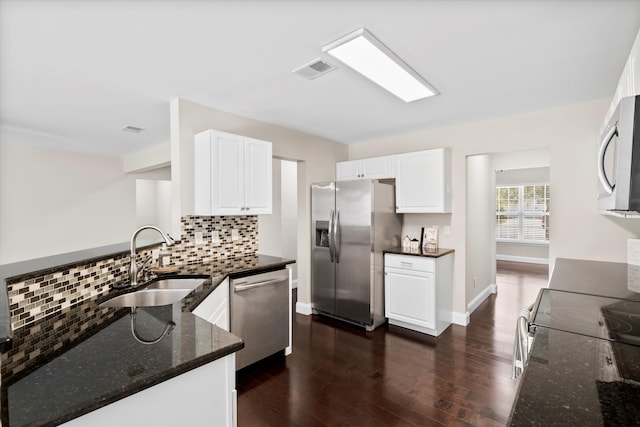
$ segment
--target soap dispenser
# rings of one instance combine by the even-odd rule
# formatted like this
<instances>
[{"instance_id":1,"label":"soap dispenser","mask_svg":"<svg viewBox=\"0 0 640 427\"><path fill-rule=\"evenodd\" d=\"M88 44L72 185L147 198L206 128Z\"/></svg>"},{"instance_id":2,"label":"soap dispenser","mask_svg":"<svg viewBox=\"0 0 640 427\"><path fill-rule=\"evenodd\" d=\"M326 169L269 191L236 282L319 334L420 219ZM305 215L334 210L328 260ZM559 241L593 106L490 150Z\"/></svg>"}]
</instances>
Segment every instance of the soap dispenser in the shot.
<instances>
[{"instance_id":1,"label":"soap dispenser","mask_svg":"<svg viewBox=\"0 0 640 427\"><path fill-rule=\"evenodd\" d=\"M161 268L169 266L171 261L170 258L170 253L169 251L166 243L162 243L162 246L159 253L159 257L158 261Z\"/></svg>"}]
</instances>

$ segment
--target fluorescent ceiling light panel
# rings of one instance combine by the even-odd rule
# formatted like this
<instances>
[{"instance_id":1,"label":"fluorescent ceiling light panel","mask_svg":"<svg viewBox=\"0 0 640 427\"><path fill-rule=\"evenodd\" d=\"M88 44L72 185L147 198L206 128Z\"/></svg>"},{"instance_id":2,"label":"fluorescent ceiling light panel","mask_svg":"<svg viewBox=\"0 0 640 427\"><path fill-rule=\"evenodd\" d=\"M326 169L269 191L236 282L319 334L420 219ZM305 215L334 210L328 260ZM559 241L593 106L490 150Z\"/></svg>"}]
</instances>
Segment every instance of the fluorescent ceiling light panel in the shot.
<instances>
[{"instance_id":1,"label":"fluorescent ceiling light panel","mask_svg":"<svg viewBox=\"0 0 640 427\"><path fill-rule=\"evenodd\" d=\"M439 94L437 90L412 69L364 28L361 28L323 47L323 51L336 58L353 69L406 102L409 102Z\"/></svg>"}]
</instances>

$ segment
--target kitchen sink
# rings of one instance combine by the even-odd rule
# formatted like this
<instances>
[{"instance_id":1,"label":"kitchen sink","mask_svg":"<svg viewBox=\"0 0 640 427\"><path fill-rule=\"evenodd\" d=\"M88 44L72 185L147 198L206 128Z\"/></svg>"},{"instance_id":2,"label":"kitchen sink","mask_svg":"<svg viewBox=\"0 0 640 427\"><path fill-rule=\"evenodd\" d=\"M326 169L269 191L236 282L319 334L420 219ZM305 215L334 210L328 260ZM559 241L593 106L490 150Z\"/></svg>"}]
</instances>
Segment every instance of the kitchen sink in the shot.
<instances>
[{"instance_id":1,"label":"kitchen sink","mask_svg":"<svg viewBox=\"0 0 640 427\"><path fill-rule=\"evenodd\" d=\"M172 278L166 279L162 279L156 280L150 283L145 289L151 290L152 289L186 289L190 291L195 289L204 283L206 279L200 278Z\"/></svg>"},{"instance_id":2,"label":"kitchen sink","mask_svg":"<svg viewBox=\"0 0 640 427\"><path fill-rule=\"evenodd\" d=\"M141 307L158 306L172 304L179 301L188 295L193 289L168 289L146 289L121 295L108 300L100 304L101 307Z\"/></svg>"}]
</instances>

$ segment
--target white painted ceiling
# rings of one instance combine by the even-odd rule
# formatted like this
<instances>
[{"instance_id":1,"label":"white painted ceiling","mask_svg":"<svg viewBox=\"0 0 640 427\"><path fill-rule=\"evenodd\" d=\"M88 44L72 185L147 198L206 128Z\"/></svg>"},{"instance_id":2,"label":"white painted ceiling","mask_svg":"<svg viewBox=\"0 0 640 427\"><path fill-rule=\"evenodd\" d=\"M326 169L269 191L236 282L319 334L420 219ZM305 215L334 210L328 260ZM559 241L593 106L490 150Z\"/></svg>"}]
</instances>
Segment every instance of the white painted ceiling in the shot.
<instances>
[{"instance_id":1,"label":"white painted ceiling","mask_svg":"<svg viewBox=\"0 0 640 427\"><path fill-rule=\"evenodd\" d=\"M0 139L5 142L122 156L169 140L169 101L177 96L237 114L311 133L344 143L354 143L385 136L515 114L612 96L640 24L640 0L536 0L488 1L474 0L392 1L180 1L163 0L112 1L0 0ZM439 96L407 104L321 53L322 46L363 25L441 92ZM340 68L315 80L306 80L290 71L321 56ZM139 135L119 131L126 124L147 128Z\"/></svg>"}]
</instances>

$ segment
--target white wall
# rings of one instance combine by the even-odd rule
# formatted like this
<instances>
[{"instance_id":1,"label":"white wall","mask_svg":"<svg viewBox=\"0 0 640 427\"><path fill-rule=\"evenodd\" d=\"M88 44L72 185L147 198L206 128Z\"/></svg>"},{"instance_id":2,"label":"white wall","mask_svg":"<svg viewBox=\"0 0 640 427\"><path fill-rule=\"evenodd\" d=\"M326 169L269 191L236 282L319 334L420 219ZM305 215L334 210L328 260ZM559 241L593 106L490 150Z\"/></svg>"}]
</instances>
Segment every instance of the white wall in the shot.
<instances>
[{"instance_id":1,"label":"white wall","mask_svg":"<svg viewBox=\"0 0 640 427\"><path fill-rule=\"evenodd\" d=\"M171 156L173 191L172 228L174 235L180 235L179 216L193 214L193 135L210 128L269 141L273 143L273 157L298 161L297 227L298 243L296 256L298 272L298 300L302 303L310 303L310 185L314 182L331 180L335 179L335 162L347 160L347 146L333 141L280 126L262 122L222 111L182 99L177 98L171 101Z\"/></svg>"},{"instance_id":2,"label":"white wall","mask_svg":"<svg viewBox=\"0 0 640 427\"><path fill-rule=\"evenodd\" d=\"M496 273L495 268L495 173L493 168L491 155L484 155L467 156L466 163L467 190L466 197L466 234L465 249L470 256L466 256L466 278L465 289L466 295L477 295L490 285L495 284ZM465 313L469 310L465 308Z\"/></svg>"},{"instance_id":3,"label":"white wall","mask_svg":"<svg viewBox=\"0 0 640 427\"><path fill-rule=\"evenodd\" d=\"M298 212L297 208L298 202L298 186L297 182L298 168L297 162L287 161L282 160L281 163L281 222L282 244L282 257L294 259L297 257L298 247L298 231L297 227L298 221ZM292 277L297 287L297 264L292 266Z\"/></svg>"},{"instance_id":4,"label":"white wall","mask_svg":"<svg viewBox=\"0 0 640 427\"><path fill-rule=\"evenodd\" d=\"M258 251L262 254L271 255L285 258L296 259L297 253L297 163L292 161L273 159L272 171L273 178L272 215L258 215ZM292 280L297 281L297 265L293 264L292 269Z\"/></svg>"},{"instance_id":5,"label":"white wall","mask_svg":"<svg viewBox=\"0 0 640 427\"><path fill-rule=\"evenodd\" d=\"M282 244L281 240L282 234L282 228L281 213L282 209L281 198L281 161L278 159L273 159L272 164L272 215L258 215L258 251L262 254L282 257Z\"/></svg>"},{"instance_id":6,"label":"white wall","mask_svg":"<svg viewBox=\"0 0 640 427\"><path fill-rule=\"evenodd\" d=\"M122 159L118 158L50 150L3 143L0 147L0 264L8 263L127 241L136 225L136 175L125 175L122 170Z\"/></svg>"},{"instance_id":7,"label":"white wall","mask_svg":"<svg viewBox=\"0 0 640 427\"><path fill-rule=\"evenodd\" d=\"M601 216L596 209L596 150L600 124L611 99L604 99L584 103L481 122L385 138L349 145L349 159L357 159L445 146L452 148L452 181L453 211L451 215L417 215L409 220L413 223L432 224L436 221L449 221L453 233L449 236L441 236L441 246L455 249L454 283L454 311L465 312L465 305L477 295L466 290L466 257L477 256L465 249L466 230L465 201L467 191L465 171L466 157L474 154L503 153L520 150L536 150L550 148L550 183L553 190L551 211L554 221L551 231L550 258L552 262L557 257L578 258L622 262L626 262L626 239L640 234L640 222Z\"/></svg>"},{"instance_id":8,"label":"white wall","mask_svg":"<svg viewBox=\"0 0 640 427\"><path fill-rule=\"evenodd\" d=\"M136 226L150 225L154 225L163 230L170 230L171 226L171 182L167 180L136 179Z\"/></svg>"}]
</instances>

